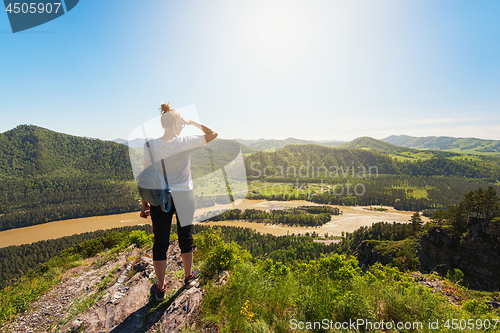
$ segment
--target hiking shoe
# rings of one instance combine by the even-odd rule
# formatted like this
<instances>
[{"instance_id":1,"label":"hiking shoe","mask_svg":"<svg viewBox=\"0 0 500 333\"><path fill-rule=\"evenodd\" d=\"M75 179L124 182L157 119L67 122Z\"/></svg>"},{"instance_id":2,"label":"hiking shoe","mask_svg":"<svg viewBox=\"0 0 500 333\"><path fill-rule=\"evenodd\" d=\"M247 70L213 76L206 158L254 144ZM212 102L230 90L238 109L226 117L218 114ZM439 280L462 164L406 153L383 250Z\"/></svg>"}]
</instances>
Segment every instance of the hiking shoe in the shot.
<instances>
[{"instance_id":1,"label":"hiking shoe","mask_svg":"<svg viewBox=\"0 0 500 333\"><path fill-rule=\"evenodd\" d=\"M166 285L163 290L160 290L158 287L158 281L155 281L154 285L152 287L152 293L156 301L161 302L165 300L165 295Z\"/></svg>"},{"instance_id":2,"label":"hiking shoe","mask_svg":"<svg viewBox=\"0 0 500 333\"><path fill-rule=\"evenodd\" d=\"M184 285L185 289L188 289L192 287L195 283L197 278L198 278L199 272L197 269L196 271L192 272L192 274L188 277L184 279Z\"/></svg>"}]
</instances>

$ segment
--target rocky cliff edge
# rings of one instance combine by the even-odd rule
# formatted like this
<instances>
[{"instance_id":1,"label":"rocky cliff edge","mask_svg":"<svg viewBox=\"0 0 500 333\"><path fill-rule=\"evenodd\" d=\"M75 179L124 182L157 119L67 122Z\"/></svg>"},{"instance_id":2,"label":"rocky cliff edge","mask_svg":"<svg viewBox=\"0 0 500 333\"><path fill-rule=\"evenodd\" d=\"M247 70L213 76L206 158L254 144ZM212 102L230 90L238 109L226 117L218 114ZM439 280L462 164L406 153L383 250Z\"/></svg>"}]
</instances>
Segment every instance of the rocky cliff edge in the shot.
<instances>
[{"instance_id":1,"label":"rocky cliff edge","mask_svg":"<svg viewBox=\"0 0 500 333\"><path fill-rule=\"evenodd\" d=\"M167 256L167 298L161 304L151 299L150 292L154 277L153 264L150 251L141 250L132 245L125 251L118 254L105 253L93 258L86 259L82 264L67 271L62 281L42 296L33 304L29 310L19 315L12 321L0 327L0 332L148 332L178 332L184 327L193 327L205 292L198 284L187 290L181 289L183 273L182 262L177 244L171 244Z\"/></svg>"}]
</instances>

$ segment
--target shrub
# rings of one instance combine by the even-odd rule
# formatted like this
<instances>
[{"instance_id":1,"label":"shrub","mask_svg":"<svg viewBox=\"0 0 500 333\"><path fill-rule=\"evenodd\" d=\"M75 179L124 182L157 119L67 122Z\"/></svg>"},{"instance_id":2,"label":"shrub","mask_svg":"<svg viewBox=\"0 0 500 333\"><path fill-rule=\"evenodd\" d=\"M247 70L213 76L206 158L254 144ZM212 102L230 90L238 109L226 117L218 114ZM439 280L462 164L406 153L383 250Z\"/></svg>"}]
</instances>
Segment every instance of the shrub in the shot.
<instances>
[{"instance_id":1,"label":"shrub","mask_svg":"<svg viewBox=\"0 0 500 333\"><path fill-rule=\"evenodd\" d=\"M225 243L221 235L220 229L210 229L195 238L195 245L199 252L199 259L204 259L204 262L201 268L201 275L202 281L206 282L216 276L221 271L228 270L234 267L234 265L250 259L251 255L247 251L243 249L235 242Z\"/></svg>"},{"instance_id":2,"label":"shrub","mask_svg":"<svg viewBox=\"0 0 500 333\"><path fill-rule=\"evenodd\" d=\"M131 231L128 235L128 240L131 244L135 244L139 247L141 247L145 244L152 241L153 237L153 235L140 230L133 230L135 231Z\"/></svg>"},{"instance_id":3,"label":"shrub","mask_svg":"<svg viewBox=\"0 0 500 333\"><path fill-rule=\"evenodd\" d=\"M485 304L481 302L476 299L472 299L465 301L462 306L462 308L475 315L479 315L486 314L488 310L488 306Z\"/></svg>"},{"instance_id":4,"label":"shrub","mask_svg":"<svg viewBox=\"0 0 500 333\"><path fill-rule=\"evenodd\" d=\"M464 273L460 270L461 269L455 268L452 273L450 269L446 274L446 278L453 282L457 283L462 281L464 277Z\"/></svg>"}]
</instances>

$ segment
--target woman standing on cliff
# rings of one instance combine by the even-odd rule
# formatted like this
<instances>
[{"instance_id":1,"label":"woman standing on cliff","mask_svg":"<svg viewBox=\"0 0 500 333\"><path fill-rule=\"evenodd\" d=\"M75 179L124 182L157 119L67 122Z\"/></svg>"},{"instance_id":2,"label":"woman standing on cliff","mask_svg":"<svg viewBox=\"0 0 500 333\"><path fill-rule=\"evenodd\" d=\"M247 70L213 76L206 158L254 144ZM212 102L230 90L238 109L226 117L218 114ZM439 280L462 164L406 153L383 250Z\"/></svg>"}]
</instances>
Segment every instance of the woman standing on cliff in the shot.
<instances>
[{"instance_id":1,"label":"woman standing on cliff","mask_svg":"<svg viewBox=\"0 0 500 333\"><path fill-rule=\"evenodd\" d=\"M179 245L185 273L184 284L188 288L195 277L192 272L193 248L192 225L196 204L190 167L190 155L193 150L215 139L218 133L206 126L191 120L184 120L178 111L171 109L168 104L161 104L161 124L164 129L164 135L157 139L149 140L151 152L155 161L164 160L167 176L168 184L172 193L172 205L169 212L163 212L160 206L151 206L143 200L140 216L144 218L151 215L154 236L153 253L153 263L157 280L152 289L156 301L163 301L165 297L166 254L169 246L171 224L174 212L176 215ZM182 130L187 125L192 125L203 131L204 135L186 136L179 136ZM144 151L144 169L151 165L150 154L145 144Z\"/></svg>"}]
</instances>

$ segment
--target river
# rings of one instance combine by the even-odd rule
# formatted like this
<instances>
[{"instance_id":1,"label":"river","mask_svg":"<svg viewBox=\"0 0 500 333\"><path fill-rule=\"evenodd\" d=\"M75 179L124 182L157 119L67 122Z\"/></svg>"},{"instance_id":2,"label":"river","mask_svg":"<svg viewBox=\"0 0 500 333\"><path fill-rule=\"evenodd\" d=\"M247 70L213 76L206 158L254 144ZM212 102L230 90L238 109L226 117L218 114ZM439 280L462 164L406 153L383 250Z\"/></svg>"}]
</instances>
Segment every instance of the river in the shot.
<instances>
[{"instance_id":1,"label":"river","mask_svg":"<svg viewBox=\"0 0 500 333\"><path fill-rule=\"evenodd\" d=\"M331 221L320 227L289 227L240 221L203 222L202 225L221 225L251 228L262 233L270 233L274 235L301 234L316 232L321 235L339 235L343 232L351 232L362 226L369 226L373 223L382 221L391 222L408 222L413 212L403 211L398 211L390 207L385 207L387 211L379 211L371 210L367 207L353 206L336 206L342 211L342 215L332 217ZM73 219L51 222L34 226L9 230L0 232L0 247L28 244L42 240L53 239L98 230L152 223L150 219L142 219L137 212L120 214ZM266 210L317 204L306 201L278 201L250 200L244 199L237 204L236 208L243 209L252 208ZM216 209L232 208L230 205L226 206L221 205ZM202 208L197 214L204 213ZM424 222L429 220L423 217Z\"/></svg>"}]
</instances>

